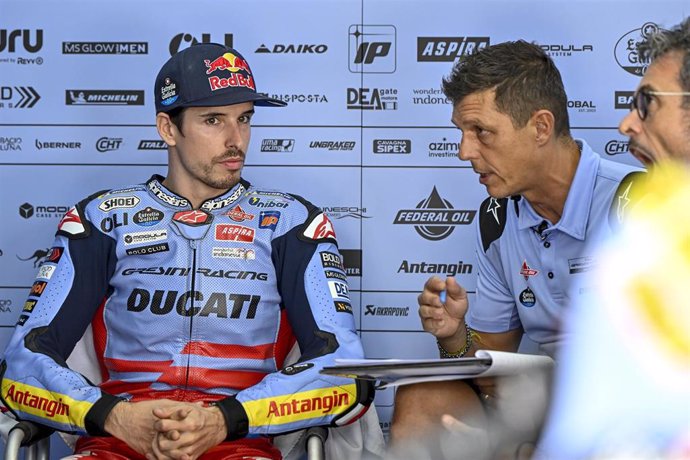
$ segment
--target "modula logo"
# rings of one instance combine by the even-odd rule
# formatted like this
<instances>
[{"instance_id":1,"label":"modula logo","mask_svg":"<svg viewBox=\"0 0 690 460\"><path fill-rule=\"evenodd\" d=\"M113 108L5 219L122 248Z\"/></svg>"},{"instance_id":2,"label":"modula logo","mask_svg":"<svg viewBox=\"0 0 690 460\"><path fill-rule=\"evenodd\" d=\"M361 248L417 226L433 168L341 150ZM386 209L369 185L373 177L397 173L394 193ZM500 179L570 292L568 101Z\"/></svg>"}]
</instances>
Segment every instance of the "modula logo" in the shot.
<instances>
[{"instance_id":1,"label":"modula logo","mask_svg":"<svg viewBox=\"0 0 690 460\"><path fill-rule=\"evenodd\" d=\"M643 76L651 60L640 58L637 46L651 35L659 31L658 25L652 22L648 22L643 24L640 28L634 29L626 33L617 41L614 51L616 61L622 69L634 75L639 76Z\"/></svg>"},{"instance_id":2,"label":"modula logo","mask_svg":"<svg viewBox=\"0 0 690 460\"><path fill-rule=\"evenodd\" d=\"M418 234L427 240L436 241L441 240L449 236L457 225L469 225L473 221L476 214L476 210L458 210L447 200L441 197L435 186L434 186L429 196L418 203L415 209L407 209L399 210L393 223L396 224L413 225Z\"/></svg>"}]
</instances>

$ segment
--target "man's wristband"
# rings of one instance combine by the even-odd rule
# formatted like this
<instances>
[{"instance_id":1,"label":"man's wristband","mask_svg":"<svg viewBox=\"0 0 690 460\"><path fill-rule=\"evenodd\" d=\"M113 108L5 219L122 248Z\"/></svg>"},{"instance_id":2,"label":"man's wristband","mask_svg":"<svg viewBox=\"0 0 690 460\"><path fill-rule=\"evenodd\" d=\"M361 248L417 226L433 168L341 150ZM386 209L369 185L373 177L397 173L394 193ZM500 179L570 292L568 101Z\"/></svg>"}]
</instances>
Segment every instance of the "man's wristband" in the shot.
<instances>
[{"instance_id":1,"label":"man's wristband","mask_svg":"<svg viewBox=\"0 0 690 460\"><path fill-rule=\"evenodd\" d=\"M440 343L437 338L437 344L441 358L446 359L459 358L465 356L470 349L473 343L473 331L465 324L466 329L465 344L463 348L457 352L448 352Z\"/></svg>"}]
</instances>

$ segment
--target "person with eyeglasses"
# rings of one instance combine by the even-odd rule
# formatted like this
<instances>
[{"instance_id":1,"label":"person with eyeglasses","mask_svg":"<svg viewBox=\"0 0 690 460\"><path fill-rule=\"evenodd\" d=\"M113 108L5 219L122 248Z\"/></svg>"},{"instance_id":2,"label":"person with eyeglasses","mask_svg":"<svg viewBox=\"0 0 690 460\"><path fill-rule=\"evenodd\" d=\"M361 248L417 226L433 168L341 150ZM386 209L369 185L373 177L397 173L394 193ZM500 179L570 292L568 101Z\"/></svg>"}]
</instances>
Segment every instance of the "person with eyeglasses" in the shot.
<instances>
[{"instance_id":1,"label":"person with eyeglasses","mask_svg":"<svg viewBox=\"0 0 690 460\"><path fill-rule=\"evenodd\" d=\"M630 137L629 150L632 155L645 165L649 166L664 159L675 158L690 163L690 18L687 18L669 31L660 29L640 44L638 50L642 59L651 61L632 99L631 112L620 122L619 131Z\"/></svg>"},{"instance_id":2,"label":"person with eyeglasses","mask_svg":"<svg viewBox=\"0 0 690 460\"><path fill-rule=\"evenodd\" d=\"M443 84L444 93L453 103L452 122L462 133L458 158L470 163L489 195L479 207L476 245L478 273L476 294L470 299L466 290L453 278L430 277L418 298L422 328L436 339L441 359L471 356L480 349L516 352L524 335L539 346L540 352L554 356L564 339L561 329L562 316L574 300L568 287L597 265L589 246L613 233L626 202L617 198L637 179L635 168L602 158L584 140L571 137L566 94L560 73L552 60L538 45L521 40L488 46L459 61ZM530 412L537 406L528 403L530 390L515 399L497 391L494 379L424 383L400 387L396 393L391 438L392 458L444 458L442 424L453 432L453 452L462 452L465 458L484 458L480 441L484 428L489 429L489 438L501 437L486 419L506 402ZM518 440L533 440L537 435L528 429L518 434Z\"/></svg>"}]
</instances>

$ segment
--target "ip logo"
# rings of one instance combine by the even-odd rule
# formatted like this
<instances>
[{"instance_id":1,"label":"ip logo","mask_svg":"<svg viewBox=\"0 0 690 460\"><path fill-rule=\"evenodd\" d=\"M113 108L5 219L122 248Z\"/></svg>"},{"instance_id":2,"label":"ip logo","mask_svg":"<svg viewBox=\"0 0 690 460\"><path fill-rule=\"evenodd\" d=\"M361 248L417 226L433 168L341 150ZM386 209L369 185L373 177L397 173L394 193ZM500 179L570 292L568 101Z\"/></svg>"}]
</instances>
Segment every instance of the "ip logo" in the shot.
<instances>
[{"instance_id":1,"label":"ip logo","mask_svg":"<svg viewBox=\"0 0 690 460\"><path fill-rule=\"evenodd\" d=\"M349 27L349 71L355 73L394 73L396 69L396 28L392 25L370 25L354 24Z\"/></svg>"}]
</instances>

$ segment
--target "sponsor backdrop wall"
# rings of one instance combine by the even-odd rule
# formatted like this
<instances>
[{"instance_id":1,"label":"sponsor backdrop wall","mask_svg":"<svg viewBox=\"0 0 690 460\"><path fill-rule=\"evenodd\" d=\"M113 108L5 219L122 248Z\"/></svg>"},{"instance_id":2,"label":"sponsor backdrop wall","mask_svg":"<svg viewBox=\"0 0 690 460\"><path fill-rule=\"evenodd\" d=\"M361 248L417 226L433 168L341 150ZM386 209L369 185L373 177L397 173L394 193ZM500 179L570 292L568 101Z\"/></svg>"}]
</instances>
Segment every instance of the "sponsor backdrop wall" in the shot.
<instances>
[{"instance_id":1,"label":"sponsor backdrop wall","mask_svg":"<svg viewBox=\"0 0 690 460\"><path fill-rule=\"evenodd\" d=\"M520 38L539 43L553 58L564 76L574 136L585 138L601 156L625 163L636 163L627 153L627 141L615 129L646 66L635 53L635 44L648 32L673 25L690 13L687 1L442 1L438 0L242 1L122 1L105 2L0 0L0 215L0 350L4 349L41 261L46 255L60 217L72 204L98 190L144 181L155 172L165 174L166 150L155 129L152 87L155 74L169 55L198 41L225 42L242 52L254 71L258 89L290 103L285 109L257 109L245 176L251 182L299 193L324 209L333 221L350 279L350 298L368 357L436 357L435 341L420 331L415 298L429 275L456 275L471 293L475 289L476 259L474 252L476 209L486 195L469 164L456 158L460 133L450 125L451 106L440 90L440 81L460 56L487 45ZM383 390L375 399L385 430L391 417L393 393Z\"/></svg>"}]
</instances>

